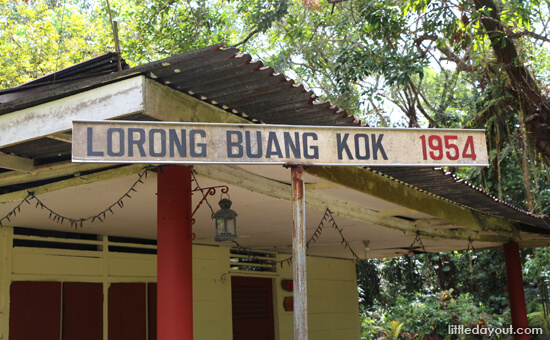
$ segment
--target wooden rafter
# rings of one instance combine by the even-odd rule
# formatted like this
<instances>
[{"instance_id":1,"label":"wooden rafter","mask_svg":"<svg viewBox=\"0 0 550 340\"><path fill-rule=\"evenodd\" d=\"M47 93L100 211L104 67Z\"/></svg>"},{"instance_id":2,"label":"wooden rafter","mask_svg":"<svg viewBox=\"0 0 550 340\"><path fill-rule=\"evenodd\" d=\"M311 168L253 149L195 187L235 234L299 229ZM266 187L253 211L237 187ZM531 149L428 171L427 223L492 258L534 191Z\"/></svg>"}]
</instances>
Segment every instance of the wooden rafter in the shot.
<instances>
[{"instance_id":1,"label":"wooden rafter","mask_svg":"<svg viewBox=\"0 0 550 340\"><path fill-rule=\"evenodd\" d=\"M447 221L451 223L470 228L482 232L492 232L505 235L513 235L513 239L519 239L520 225L516 222L495 216L491 216L461 206L452 202L408 186L361 167L327 167L319 166L307 168L306 172L329 181L338 183L348 188L374 196L400 205Z\"/></svg>"},{"instance_id":2,"label":"wooden rafter","mask_svg":"<svg viewBox=\"0 0 550 340\"><path fill-rule=\"evenodd\" d=\"M70 133L66 133L62 132L60 133L54 134L47 136L48 138L64 142L68 143L72 143L72 136Z\"/></svg>"},{"instance_id":3,"label":"wooden rafter","mask_svg":"<svg viewBox=\"0 0 550 340\"><path fill-rule=\"evenodd\" d=\"M95 170L105 168L111 167L115 164L102 164L80 163L72 163L71 160L57 163L45 165L40 165L33 168L31 172L25 171L13 171L0 173L0 187L18 184L27 183L71 175L82 172Z\"/></svg>"},{"instance_id":4,"label":"wooden rafter","mask_svg":"<svg viewBox=\"0 0 550 340\"><path fill-rule=\"evenodd\" d=\"M148 115L158 120L172 122L203 122L252 124L248 120L227 112L215 106L151 80L146 79L144 83L144 98L145 108L144 112Z\"/></svg>"},{"instance_id":5,"label":"wooden rafter","mask_svg":"<svg viewBox=\"0 0 550 340\"><path fill-rule=\"evenodd\" d=\"M306 206L318 210L323 211L328 208L337 215L372 224L390 228L413 234L419 233L428 237L466 240L470 239L487 242L507 242L511 239L519 238L519 234L506 231L500 231L491 235L482 234L475 230L459 229L454 229L435 227L418 228L416 222L396 217L385 217L379 216L377 211L369 209L362 205L339 199L313 191L306 191ZM236 166L222 165L211 166L207 165L194 165L194 169L199 175L225 183L233 185L255 192L279 199L290 201L291 197L291 190L290 185L255 174Z\"/></svg>"},{"instance_id":6,"label":"wooden rafter","mask_svg":"<svg viewBox=\"0 0 550 340\"><path fill-rule=\"evenodd\" d=\"M11 202L24 199L30 191L36 195L52 192L91 183L123 177L141 171L147 166L143 164L134 164L118 168L98 172L84 176L76 176L72 178L59 181L22 190L0 195L0 203Z\"/></svg>"},{"instance_id":7,"label":"wooden rafter","mask_svg":"<svg viewBox=\"0 0 550 340\"><path fill-rule=\"evenodd\" d=\"M393 209L378 211L378 215L383 217L384 216L403 216L413 214L418 214L418 211L411 209L403 208L401 209Z\"/></svg>"},{"instance_id":8,"label":"wooden rafter","mask_svg":"<svg viewBox=\"0 0 550 340\"><path fill-rule=\"evenodd\" d=\"M330 182L325 182L310 183L306 183L305 186L306 190L322 190L327 189L342 188L342 186L336 183Z\"/></svg>"},{"instance_id":9,"label":"wooden rafter","mask_svg":"<svg viewBox=\"0 0 550 340\"><path fill-rule=\"evenodd\" d=\"M0 152L0 168L29 172L33 170L34 166L34 162L32 159L11 155Z\"/></svg>"}]
</instances>

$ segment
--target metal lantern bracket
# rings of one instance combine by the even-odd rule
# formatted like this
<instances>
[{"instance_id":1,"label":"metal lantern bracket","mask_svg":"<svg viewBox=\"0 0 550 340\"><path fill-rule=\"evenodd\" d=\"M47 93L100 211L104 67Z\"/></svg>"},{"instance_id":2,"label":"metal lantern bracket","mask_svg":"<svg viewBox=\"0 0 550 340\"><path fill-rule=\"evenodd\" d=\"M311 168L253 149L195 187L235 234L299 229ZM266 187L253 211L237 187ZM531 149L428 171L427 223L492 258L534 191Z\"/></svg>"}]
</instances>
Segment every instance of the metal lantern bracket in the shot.
<instances>
[{"instance_id":1,"label":"metal lantern bracket","mask_svg":"<svg viewBox=\"0 0 550 340\"><path fill-rule=\"evenodd\" d=\"M220 186L216 186L212 187L202 188L199 187L193 190L192 191L192 192L196 192L200 191L201 192L203 196L193 211L191 215L191 222L193 226L195 224L195 220L193 217L202 204L206 201L208 196L213 196L215 195L217 191L215 190L220 189L221 192L223 196L223 194L227 194L228 195L229 188L227 186L224 185ZM212 216L214 213L211 206L210 208L212 211Z\"/></svg>"}]
</instances>

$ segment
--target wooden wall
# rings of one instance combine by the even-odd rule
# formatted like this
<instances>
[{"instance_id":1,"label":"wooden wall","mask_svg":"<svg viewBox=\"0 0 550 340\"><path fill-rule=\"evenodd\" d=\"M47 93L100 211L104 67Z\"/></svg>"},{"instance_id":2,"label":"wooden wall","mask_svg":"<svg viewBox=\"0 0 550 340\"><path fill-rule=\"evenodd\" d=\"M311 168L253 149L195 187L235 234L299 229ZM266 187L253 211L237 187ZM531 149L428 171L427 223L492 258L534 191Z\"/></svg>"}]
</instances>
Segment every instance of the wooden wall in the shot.
<instances>
[{"instance_id":1,"label":"wooden wall","mask_svg":"<svg viewBox=\"0 0 550 340\"><path fill-rule=\"evenodd\" d=\"M13 282L50 282L60 288L59 297L69 297L74 293L87 289L94 291L100 289L103 296L110 297L102 301L101 310L102 338L107 339L117 331L108 325L117 309L114 296L121 300L120 283L134 284L139 303L136 309L144 310L143 323L145 330L139 330L143 335L142 339L154 340L154 321L149 319L155 316L155 299L150 296L156 292L156 255L108 252L109 242L105 236L96 241L76 240L86 244L97 244L99 251L20 247L12 247L12 228L0 228L0 340L9 340L10 287ZM273 283L273 297L275 340L293 340L293 314L284 310L283 301L285 297L292 296L292 292L282 290L281 279L292 279L292 266L285 263L277 268L277 273L251 273L229 270L229 248L203 245L193 245L194 319L194 339L199 340L231 340L232 334L231 276L250 276L271 278ZM360 330L354 261L315 257L307 257L308 283L309 335L310 340L360 339ZM60 306L66 310L75 310L79 307L71 304L71 298L60 298ZM58 317L68 322L77 315L72 314ZM60 322L60 329L68 335L71 331ZM277 254L277 260L287 259L289 254ZM77 283L96 283L89 286L82 286ZM96 326L101 322L95 319ZM84 302L94 304L93 300Z\"/></svg>"}]
</instances>

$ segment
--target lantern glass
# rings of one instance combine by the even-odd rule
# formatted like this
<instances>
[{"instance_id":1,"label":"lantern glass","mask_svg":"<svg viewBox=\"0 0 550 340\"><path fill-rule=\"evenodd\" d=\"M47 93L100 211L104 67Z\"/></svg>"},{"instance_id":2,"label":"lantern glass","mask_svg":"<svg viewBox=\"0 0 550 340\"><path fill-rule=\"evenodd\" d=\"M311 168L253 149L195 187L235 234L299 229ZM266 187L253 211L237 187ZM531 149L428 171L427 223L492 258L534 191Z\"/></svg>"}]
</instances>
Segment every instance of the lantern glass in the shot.
<instances>
[{"instance_id":1,"label":"lantern glass","mask_svg":"<svg viewBox=\"0 0 550 340\"><path fill-rule=\"evenodd\" d=\"M236 218L237 214L233 210L229 209L232 203L229 199L222 199L219 203L221 209L214 214L214 217L216 225L216 232L215 241L219 242L228 241L233 241L237 239L236 230Z\"/></svg>"}]
</instances>

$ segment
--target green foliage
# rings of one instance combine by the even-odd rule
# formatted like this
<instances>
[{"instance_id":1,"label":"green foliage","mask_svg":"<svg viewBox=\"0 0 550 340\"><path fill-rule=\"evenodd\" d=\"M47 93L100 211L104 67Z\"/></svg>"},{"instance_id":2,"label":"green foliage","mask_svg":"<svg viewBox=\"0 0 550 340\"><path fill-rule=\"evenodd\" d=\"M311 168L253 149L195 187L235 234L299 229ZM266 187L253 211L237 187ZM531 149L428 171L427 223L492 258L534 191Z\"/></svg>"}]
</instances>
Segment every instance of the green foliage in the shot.
<instances>
[{"instance_id":1,"label":"green foliage","mask_svg":"<svg viewBox=\"0 0 550 340\"><path fill-rule=\"evenodd\" d=\"M403 323L401 334L421 339L425 335L447 337L449 325L461 325L467 327L484 327L489 328L508 327L511 323L508 302L505 263L502 250L478 250L435 254L424 254L391 259L359 261L358 266L358 282L363 291L371 293L362 295L361 319L363 339L375 339L386 335L379 332L389 327L391 320ZM542 327L545 333L540 339L549 337L549 312L548 289L550 274L550 252L548 248L521 251L523 267L530 327ZM377 289L373 290L363 285L376 285ZM363 277L368 274L370 278Z\"/></svg>"},{"instance_id":2,"label":"green foliage","mask_svg":"<svg viewBox=\"0 0 550 340\"><path fill-rule=\"evenodd\" d=\"M0 5L0 30L2 38L0 42L0 67L2 71L0 78L0 88L9 88L79 62L104 52L110 42L106 32L105 25L93 19L98 13L98 8L92 7L84 1L67 1L62 4L52 1L15 1L1 0Z\"/></svg>"},{"instance_id":3,"label":"green foliage","mask_svg":"<svg viewBox=\"0 0 550 340\"><path fill-rule=\"evenodd\" d=\"M361 340L366 340L375 338L375 337L378 333L378 328L377 330L376 322L378 318L372 318L369 313L365 312L364 308L360 315L361 334L362 334Z\"/></svg>"},{"instance_id":4,"label":"green foliage","mask_svg":"<svg viewBox=\"0 0 550 340\"><path fill-rule=\"evenodd\" d=\"M528 319L528 323L530 328L541 328L545 334L550 334L550 316L547 314L541 311L537 311L537 312L530 313L527 315Z\"/></svg>"},{"instance_id":5,"label":"green foliage","mask_svg":"<svg viewBox=\"0 0 550 340\"><path fill-rule=\"evenodd\" d=\"M548 248L537 248L533 250L531 254L526 255L526 260L523 266L523 273L526 279L532 282L536 282L540 280L548 285L550 282L550 254Z\"/></svg>"},{"instance_id":6,"label":"green foliage","mask_svg":"<svg viewBox=\"0 0 550 340\"><path fill-rule=\"evenodd\" d=\"M448 325L463 325L466 327L473 327L480 325L491 327L497 327L502 326L501 320L491 318L488 313L488 310L481 304L475 302L470 294L466 293L454 298L451 291L444 291L440 293L417 296L412 302L402 301L401 303L404 308L398 307L392 308L390 312L395 319L400 320L407 321L408 329L413 333L436 334L443 337L448 334Z\"/></svg>"},{"instance_id":7,"label":"green foliage","mask_svg":"<svg viewBox=\"0 0 550 340\"><path fill-rule=\"evenodd\" d=\"M398 321L394 320L392 321L388 321L384 327L377 327L377 330L384 336L382 336L377 339L398 340L402 332L403 327L405 323Z\"/></svg>"},{"instance_id":8,"label":"green foliage","mask_svg":"<svg viewBox=\"0 0 550 340\"><path fill-rule=\"evenodd\" d=\"M261 32L265 32L276 22L282 19L288 12L289 4L287 0L255 0L251 2L247 2L243 1L238 4L238 12L244 16L244 22L249 27L256 27Z\"/></svg>"},{"instance_id":9,"label":"green foliage","mask_svg":"<svg viewBox=\"0 0 550 340\"><path fill-rule=\"evenodd\" d=\"M378 75L383 76L385 86L403 86L411 82L412 77L416 75L422 79L427 62L427 60L420 58L417 53L409 51L402 51L396 50L386 51L382 59L380 49L373 46L365 47L348 48L346 46L337 59L337 65L335 68L338 82L341 87L343 92L350 90L346 87L351 83L361 81L368 77ZM387 48L381 47L382 50Z\"/></svg>"},{"instance_id":10,"label":"green foliage","mask_svg":"<svg viewBox=\"0 0 550 340\"><path fill-rule=\"evenodd\" d=\"M531 150L523 125L525 115L512 80L495 54L493 46L515 47L518 54L512 65L529 67L543 93L550 82L550 51L544 29L550 25L550 2L537 0L495 1L496 10L476 9L474 1L388 0L364 0L344 1L334 6L323 0L184 0L111 0L109 9L106 1L76 0L0 0L0 89L9 88L114 49L110 14L118 23L122 55L132 66L225 41L229 46L235 45L314 91L320 98L346 109L372 126L416 126L450 128L481 128L486 130L490 168L453 169L458 175L499 198L531 212L550 214L550 171L545 161ZM469 251L361 261L357 265L361 304L364 309L362 318L363 338L368 339L383 335L376 327L385 327L388 337L397 334L445 334L447 324L502 324L507 317L506 281L502 251ZM548 251L537 249L525 256L525 278L530 284L527 290L531 323L543 325L548 319L548 287L550 280ZM487 32L481 21L485 14L503 26L503 32Z\"/></svg>"},{"instance_id":11,"label":"green foliage","mask_svg":"<svg viewBox=\"0 0 550 340\"><path fill-rule=\"evenodd\" d=\"M491 328L506 327L510 322L508 314L498 315L492 314L491 310L482 304L475 301L474 297L468 293L456 296L451 290L433 294L417 294L408 297L398 296L392 306L386 309L384 313L363 311L362 319L362 339L375 339L381 334L386 338L398 339L396 334L401 334L405 337L422 339L426 337L432 337L449 338L449 325L461 325L468 328L481 327ZM466 339L466 336L459 336L458 339ZM378 334L374 334L374 330L378 330ZM376 324L384 325L377 328Z\"/></svg>"},{"instance_id":12,"label":"green foliage","mask_svg":"<svg viewBox=\"0 0 550 340\"><path fill-rule=\"evenodd\" d=\"M171 0L150 0L142 1L135 0L133 1L112 1L111 4L114 20L118 20L120 26L121 46L124 56L132 63L139 64L200 48L224 41L231 41L238 32L231 24L231 17L237 13L232 4L222 1L215 1L191 0L183 2Z\"/></svg>"},{"instance_id":13,"label":"green foliage","mask_svg":"<svg viewBox=\"0 0 550 340\"><path fill-rule=\"evenodd\" d=\"M362 261L358 261L356 267L356 271L358 280L359 296L360 301L362 306L373 306L380 295L380 273L374 261L364 260Z\"/></svg>"},{"instance_id":14,"label":"green foliage","mask_svg":"<svg viewBox=\"0 0 550 340\"><path fill-rule=\"evenodd\" d=\"M405 256L387 259L358 261L358 284L361 289L361 303L366 309L373 308L388 308L394 304L397 296L411 297L420 294L434 294L440 291L453 291L456 295L469 294L475 297L488 310L494 313L502 313L508 305L506 290L506 275L502 250L481 250L477 251L457 251L448 253L432 254L428 253L415 256Z\"/></svg>"}]
</instances>

